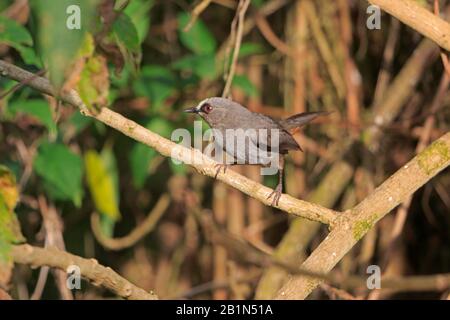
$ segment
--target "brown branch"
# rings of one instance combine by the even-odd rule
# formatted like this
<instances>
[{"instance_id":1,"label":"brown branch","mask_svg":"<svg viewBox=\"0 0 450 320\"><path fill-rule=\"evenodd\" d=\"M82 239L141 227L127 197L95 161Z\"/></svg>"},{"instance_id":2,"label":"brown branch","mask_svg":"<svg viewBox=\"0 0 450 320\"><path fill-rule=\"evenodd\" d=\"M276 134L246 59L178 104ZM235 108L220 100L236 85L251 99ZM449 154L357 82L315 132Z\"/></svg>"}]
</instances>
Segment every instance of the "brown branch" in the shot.
<instances>
[{"instance_id":1,"label":"brown branch","mask_svg":"<svg viewBox=\"0 0 450 320\"><path fill-rule=\"evenodd\" d=\"M367 288L367 276L349 275L344 275L334 272L327 274L297 266L289 262L285 262L274 256L269 255L250 245L246 242L215 224L209 215L203 217L201 224L205 230L205 234L209 237L212 242L219 244L226 248L231 257L238 261L255 265L264 268L275 266L283 269L294 275L306 277L318 281L345 288ZM426 291L431 290L442 291L450 288L450 273L419 276L395 277L381 277L381 289L392 289L396 291Z\"/></svg>"},{"instance_id":2,"label":"brown branch","mask_svg":"<svg viewBox=\"0 0 450 320\"><path fill-rule=\"evenodd\" d=\"M351 210L346 211L343 215L339 216L336 226L325 239L300 267L321 273L328 273L361 238L383 217L441 171L450 165L450 131L433 143L404 166L388 179L358 205ZM278 292L276 299L303 299L315 288L320 284L320 280L310 278L302 276L298 276L290 279Z\"/></svg>"},{"instance_id":3,"label":"brown branch","mask_svg":"<svg viewBox=\"0 0 450 320\"><path fill-rule=\"evenodd\" d=\"M26 85L33 79L40 76L44 75L46 72L45 68L44 70L41 70L35 74L34 74L28 79L26 79L17 84L5 92L0 94L0 100L4 99L4 98L10 94L15 92L20 89Z\"/></svg>"},{"instance_id":4,"label":"brown branch","mask_svg":"<svg viewBox=\"0 0 450 320\"><path fill-rule=\"evenodd\" d=\"M438 17L414 0L368 0L371 4L376 5L426 37L432 40L441 47L450 52L450 24L444 20Z\"/></svg>"},{"instance_id":5,"label":"brown branch","mask_svg":"<svg viewBox=\"0 0 450 320\"><path fill-rule=\"evenodd\" d=\"M448 56L449 55L442 50L441 49L441 54L440 52L442 62L445 70L450 77L450 64ZM441 15L440 14L439 0L435 0L434 3L434 14L437 16Z\"/></svg>"},{"instance_id":6,"label":"brown branch","mask_svg":"<svg viewBox=\"0 0 450 320\"><path fill-rule=\"evenodd\" d=\"M60 269L66 271L69 266L74 265L79 267L82 276L90 281L97 286L102 286L110 290L116 294L126 299L135 300L154 300L159 298L155 294L146 292L146 291L134 285L111 269L111 268L100 265L96 259L86 259L60 250L53 247L45 248L34 247L28 244L20 245L14 246L11 252L13 259L15 263L30 265L34 267L39 266L46 266Z\"/></svg>"},{"instance_id":7,"label":"brown branch","mask_svg":"<svg viewBox=\"0 0 450 320\"><path fill-rule=\"evenodd\" d=\"M276 35L270 26L266 18L260 14L255 14L255 22L257 26L261 33L268 42L276 49L285 55L290 56L296 58L296 57L300 58L300 53L293 49Z\"/></svg>"},{"instance_id":8,"label":"brown branch","mask_svg":"<svg viewBox=\"0 0 450 320\"><path fill-rule=\"evenodd\" d=\"M190 30L197 20L198 18L204 10L208 7L211 2L211 0L203 0L195 6L191 13L191 17L188 23L184 28L183 31L186 32Z\"/></svg>"},{"instance_id":9,"label":"brown branch","mask_svg":"<svg viewBox=\"0 0 450 320\"><path fill-rule=\"evenodd\" d=\"M400 32L400 22L396 18L392 17L388 37L383 54L383 59L381 67L379 72L374 95L374 105L376 105L381 101L388 86L391 77L390 72L392 68L394 58L395 48L397 44L399 38Z\"/></svg>"},{"instance_id":10,"label":"brown branch","mask_svg":"<svg viewBox=\"0 0 450 320\"><path fill-rule=\"evenodd\" d=\"M404 105L412 95L416 86L422 77L428 64L433 62L437 57L438 47L428 39L423 39L411 56L386 90L383 100L373 106L376 122L385 126L391 124L401 111ZM292 224L275 251L276 255L285 261L296 261L299 265L304 261L305 249L308 244L320 226L314 222L296 219ZM342 160L333 164L328 173L314 193L307 200L330 208L347 185L353 174L353 167ZM271 299L282 285L284 280L287 276L286 271L278 268L271 268L265 271L258 286L256 297L261 299ZM365 130L362 136L367 137L364 141L369 148L376 149L382 136L379 126L373 125ZM340 157L344 158L351 153L352 147L343 151Z\"/></svg>"},{"instance_id":11,"label":"brown branch","mask_svg":"<svg viewBox=\"0 0 450 320\"><path fill-rule=\"evenodd\" d=\"M337 60L328 42L327 38L322 29L321 22L314 4L311 0L305 1L304 7L309 24L310 24L312 33L317 44L318 50L324 61L327 67L328 72L331 80L336 89L337 93L340 98L344 98L346 90L345 86L345 82L341 73L336 63Z\"/></svg>"},{"instance_id":12,"label":"brown branch","mask_svg":"<svg viewBox=\"0 0 450 320\"><path fill-rule=\"evenodd\" d=\"M272 0L264 3L264 5L258 10L256 14L266 17L272 14L290 2L292 0ZM255 15L253 15L246 19L243 28L243 36L247 35L255 26L256 22ZM217 57L219 60L223 59L227 52L229 43L234 41L229 37L221 46L217 52Z\"/></svg>"},{"instance_id":13,"label":"brown branch","mask_svg":"<svg viewBox=\"0 0 450 320\"><path fill-rule=\"evenodd\" d=\"M101 245L110 250L121 250L132 246L153 230L159 220L170 204L170 198L167 194L163 194L159 199L145 220L141 223L126 236L118 238L111 238L104 235L101 229L99 218L99 215L95 213L91 215L91 226L94 236Z\"/></svg>"},{"instance_id":14,"label":"brown branch","mask_svg":"<svg viewBox=\"0 0 450 320\"><path fill-rule=\"evenodd\" d=\"M365 144L372 150L378 149L383 127L392 123L394 119L398 116L406 102L411 98L418 83L422 80L423 74L427 67L437 59L439 51L437 46L431 41L427 39L423 39L395 78L391 83L386 91L382 100L373 106L373 120L375 124L367 128L363 134Z\"/></svg>"},{"instance_id":15,"label":"brown branch","mask_svg":"<svg viewBox=\"0 0 450 320\"><path fill-rule=\"evenodd\" d=\"M320 228L320 224L315 222L297 218L290 225L289 229L285 234L274 252L274 256L282 261L294 263L298 265L305 260L306 250L311 240L317 233ZM340 196L352 177L354 169L350 164L342 160L334 163L318 186L306 199L325 206L333 206ZM272 299L289 275L286 269L273 266L265 269L257 287L255 295L255 299Z\"/></svg>"},{"instance_id":16,"label":"brown branch","mask_svg":"<svg viewBox=\"0 0 450 320\"><path fill-rule=\"evenodd\" d=\"M100 121L130 137L153 148L162 155L167 157L171 157L184 163L190 165L200 173L211 177L215 177L217 162L206 156L201 151L191 148L187 148L162 137L138 124L107 108L103 108L96 114L91 113L84 104L76 91L72 90L59 97L62 101L79 108L83 115L92 117ZM292 215L332 225L337 215L336 211L283 194L277 207L278 208ZM235 188L267 205L271 205L271 201L268 197L272 190L231 170L227 170L226 174L220 174L217 179ZM4 76L17 81L30 78L31 73L0 59L0 75ZM56 96L55 91L48 80L41 77L37 77L28 83L29 86L45 94Z\"/></svg>"},{"instance_id":17,"label":"brown branch","mask_svg":"<svg viewBox=\"0 0 450 320\"><path fill-rule=\"evenodd\" d=\"M43 195L38 195L37 201L42 217L43 228L45 231L45 247L54 247L62 251L66 251L63 235L63 223L55 207L51 203L49 204ZM66 273L60 270L53 270L53 273L56 285L62 299L65 300L74 300L70 290L66 285ZM37 284L33 293L30 299L33 300L39 300L43 292L46 282L48 274L48 267L41 268Z\"/></svg>"}]
</instances>

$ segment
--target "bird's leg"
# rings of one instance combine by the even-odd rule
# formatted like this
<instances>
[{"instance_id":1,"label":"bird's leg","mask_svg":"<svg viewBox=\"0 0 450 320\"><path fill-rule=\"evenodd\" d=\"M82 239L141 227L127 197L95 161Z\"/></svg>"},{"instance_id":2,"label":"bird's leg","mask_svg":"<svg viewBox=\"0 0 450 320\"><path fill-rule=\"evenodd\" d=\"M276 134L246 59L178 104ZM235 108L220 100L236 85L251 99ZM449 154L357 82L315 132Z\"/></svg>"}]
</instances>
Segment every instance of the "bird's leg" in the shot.
<instances>
[{"instance_id":1,"label":"bird's leg","mask_svg":"<svg viewBox=\"0 0 450 320\"><path fill-rule=\"evenodd\" d=\"M217 164L214 166L217 170L216 171L215 177L214 178L216 179L218 175L219 174L221 169L223 168L223 172L225 175L227 168L230 166L227 164Z\"/></svg>"},{"instance_id":2,"label":"bird's leg","mask_svg":"<svg viewBox=\"0 0 450 320\"><path fill-rule=\"evenodd\" d=\"M280 154L279 163L279 177L277 186L275 188L268 197L267 199L270 199L273 195L273 199L271 205L274 206L278 206L279 200L282 194L283 181L284 163L284 156Z\"/></svg>"}]
</instances>

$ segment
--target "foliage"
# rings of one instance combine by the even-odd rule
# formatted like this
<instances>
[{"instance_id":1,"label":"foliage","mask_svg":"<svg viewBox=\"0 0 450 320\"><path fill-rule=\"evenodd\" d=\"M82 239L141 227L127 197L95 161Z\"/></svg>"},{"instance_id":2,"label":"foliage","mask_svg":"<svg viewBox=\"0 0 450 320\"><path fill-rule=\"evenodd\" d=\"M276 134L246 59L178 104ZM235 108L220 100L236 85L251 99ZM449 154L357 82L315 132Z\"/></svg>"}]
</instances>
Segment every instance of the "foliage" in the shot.
<instances>
[{"instance_id":1,"label":"foliage","mask_svg":"<svg viewBox=\"0 0 450 320\"><path fill-rule=\"evenodd\" d=\"M309 231L305 245L299 233L294 241L283 236L298 234L289 230L290 220L195 172L188 166L175 164L144 144L139 143L88 117L59 99L61 93L75 89L89 110L95 114L108 107L169 140L174 129L185 128L193 135L193 116L181 112L207 97L221 95L233 51L230 32L235 10L233 1L213 1L186 32L185 28L193 19L191 10L199 1L109 0L28 0L30 10L15 14L6 11L16 2L8 0L0 3L0 58L45 77L57 88L55 99L0 76L0 257L0 286L10 282L12 266L10 247L26 240L43 246L46 233L36 200L43 197L56 208L64 227L64 240L68 250L87 256L92 255L147 289L154 288L161 297L174 296L186 288L210 281L225 281L214 277L224 270L230 280L237 275L245 280L253 269L235 261L230 264L211 242L204 217L210 217L224 229L279 257L278 247L297 261L323 236ZM395 54L391 61L386 61L385 46L395 27L384 17L382 30L370 31L358 24L366 14L365 5L356 1L322 1L272 1L252 0L232 86L233 97L248 107L275 117L306 111L334 111L326 120L304 130L306 138L298 136L306 152L287 157L285 192L302 198L312 194L315 203L330 198L326 206L338 209L352 206L411 157L423 132L434 139L449 129L448 94L437 110L430 110L442 71L441 62L429 58L417 86L411 85L395 93L395 97L409 96L389 122L378 125L375 108L386 98L386 90L416 49L419 39L417 32L405 28L392 50ZM428 185L413 198L405 227L408 244L401 249L421 256L412 259L399 255L412 270L425 273L449 271L449 252L441 248L448 243L449 177L448 172ZM149 236L134 247L114 254L94 242L89 217L94 211L100 215L101 231L108 237L121 237L140 225L161 196L169 193L171 206ZM356 249L341 271L347 273L363 270L367 261L383 262L389 235L382 227L364 247L369 253ZM233 284L231 290L202 293L201 298L252 298L256 290L256 284ZM333 165L341 160L353 168L344 188L337 181L318 187ZM69 29L66 22L75 14L67 9L70 5L80 6L81 29ZM382 134L374 152L370 128L375 124ZM272 30L272 38L256 22L257 17L265 19ZM238 171L253 179L260 179L253 169L238 167ZM277 184L276 176L260 177L268 187ZM303 10L304 3L313 3L315 17ZM20 274L34 284L36 273ZM84 287L83 292L96 296L102 293ZM45 290L43 298L55 298L55 292ZM426 120L431 114L435 118L431 129ZM386 85L376 85L383 78L388 79ZM344 88L345 94L340 96L337 86ZM349 140L354 142L354 148L347 148ZM280 43L291 50L279 50Z\"/></svg>"}]
</instances>

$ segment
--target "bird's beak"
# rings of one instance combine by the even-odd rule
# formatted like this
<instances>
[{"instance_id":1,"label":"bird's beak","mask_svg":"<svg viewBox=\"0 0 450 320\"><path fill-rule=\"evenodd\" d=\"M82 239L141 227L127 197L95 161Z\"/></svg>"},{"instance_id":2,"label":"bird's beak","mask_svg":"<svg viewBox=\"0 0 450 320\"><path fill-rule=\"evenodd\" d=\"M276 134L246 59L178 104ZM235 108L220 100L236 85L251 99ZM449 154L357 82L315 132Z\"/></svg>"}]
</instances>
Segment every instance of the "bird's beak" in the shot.
<instances>
[{"instance_id":1,"label":"bird's beak","mask_svg":"<svg viewBox=\"0 0 450 320\"><path fill-rule=\"evenodd\" d=\"M185 109L184 112L189 113L199 113L199 109L198 111L196 107L192 107L194 108Z\"/></svg>"}]
</instances>

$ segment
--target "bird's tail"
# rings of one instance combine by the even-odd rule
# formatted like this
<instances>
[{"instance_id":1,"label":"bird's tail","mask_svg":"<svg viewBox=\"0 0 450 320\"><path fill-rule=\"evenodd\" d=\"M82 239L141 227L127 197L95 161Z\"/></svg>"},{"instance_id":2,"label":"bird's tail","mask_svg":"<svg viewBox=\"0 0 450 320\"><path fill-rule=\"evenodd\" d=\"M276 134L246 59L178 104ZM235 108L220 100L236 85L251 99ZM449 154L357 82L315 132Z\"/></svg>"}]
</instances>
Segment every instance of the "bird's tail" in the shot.
<instances>
[{"instance_id":1,"label":"bird's tail","mask_svg":"<svg viewBox=\"0 0 450 320\"><path fill-rule=\"evenodd\" d=\"M306 113L302 113L291 116L288 118L281 120L280 123L283 127L289 130L292 129L298 128L308 123L313 120L319 116L323 115L327 115L331 113L332 112L304 112Z\"/></svg>"}]
</instances>

